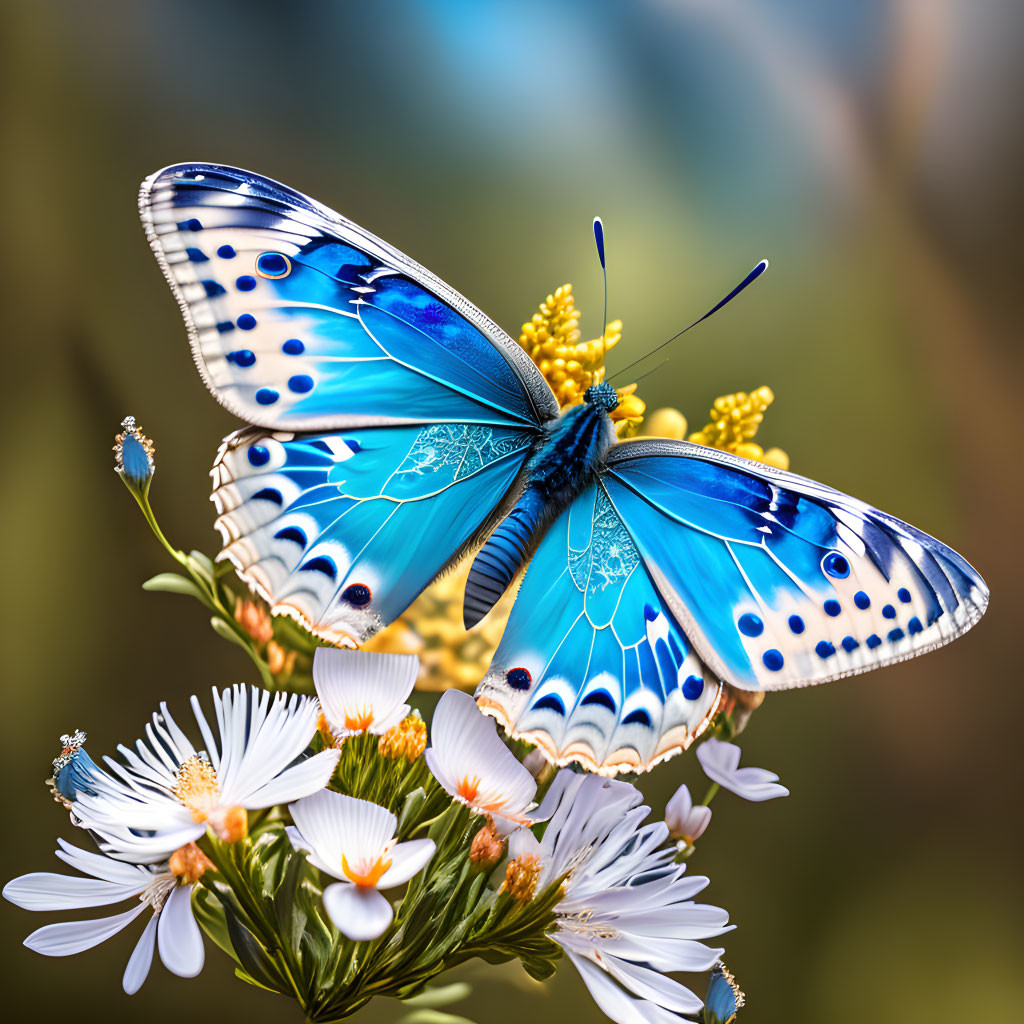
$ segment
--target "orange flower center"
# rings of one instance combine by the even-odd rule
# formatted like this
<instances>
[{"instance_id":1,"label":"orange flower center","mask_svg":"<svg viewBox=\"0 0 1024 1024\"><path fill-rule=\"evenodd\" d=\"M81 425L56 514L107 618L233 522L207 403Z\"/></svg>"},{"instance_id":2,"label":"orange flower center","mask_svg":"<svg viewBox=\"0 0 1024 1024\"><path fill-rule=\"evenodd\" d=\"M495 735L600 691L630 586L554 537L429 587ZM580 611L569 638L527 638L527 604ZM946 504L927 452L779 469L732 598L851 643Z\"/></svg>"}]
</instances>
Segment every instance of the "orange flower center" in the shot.
<instances>
[{"instance_id":1,"label":"orange flower center","mask_svg":"<svg viewBox=\"0 0 1024 1024\"><path fill-rule=\"evenodd\" d=\"M182 763L177 770L173 794L192 814L193 821L197 823L205 822L217 803L218 793L217 777L215 769L209 761L195 755Z\"/></svg>"},{"instance_id":2,"label":"orange flower center","mask_svg":"<svg viewBox=\"0 0 1024 1024\"><path fill-rule=\"evenodd\" d=\"M372 707L361 707L350 710L346 707L344 727L349 730L362 732L366 731L373 722L374 715Z\"/></svg>"},{"instance_id":3,"label":"orange flower center","mask_svg":"<svg viewBox=\"0 0 1024 1024\"><path fill-rule=\"evenodd\" d=\"M372 862L363 861L354 868L349 864L346 857L342 855L342 869L346 877L357 886L372 888L376 886L380 879L390 867L392 862L385 853Z\"/></svg>"},{"instance_id":4,"label":"orange flower center","mask_svg":"<svg viewBox=\"0 0 1024 1024\"><path fill-rule=\"evenodd\" d=\"M468 803L475 803L478 795L481 781L479 776L464 776L460 781L458 785L457 795L463 799Z\"/></svg>"}]
</instances>

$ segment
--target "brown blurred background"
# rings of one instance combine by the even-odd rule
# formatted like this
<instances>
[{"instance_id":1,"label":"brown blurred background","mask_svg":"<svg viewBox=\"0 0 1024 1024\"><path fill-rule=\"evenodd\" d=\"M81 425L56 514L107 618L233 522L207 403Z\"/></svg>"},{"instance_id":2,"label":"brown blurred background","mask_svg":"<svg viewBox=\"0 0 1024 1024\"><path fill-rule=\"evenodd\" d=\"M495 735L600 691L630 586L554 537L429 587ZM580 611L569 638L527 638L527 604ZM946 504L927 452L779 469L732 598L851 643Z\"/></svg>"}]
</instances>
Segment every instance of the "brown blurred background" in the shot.
<instances>
[{"instance_id":1,"label":"brown blurred background","mask_svg":"<svg viewBox=\"0 0 1024 1024\"><path fill-rule=\"evenodd\" d=\"M760 806L722 794L693 866L713 877L708 896L737 921L725 958L749 996L744 1022L1018 1022L1024 1003L1019 737L1020 417L1021 21L1019 4L965 0L651 0L647 2L461 3L22 2L5 4L4 256L5 371L3 686L4 880L28 870L57 870L52 838L71 831L42 786L61 731L86 727L94 756L134 737L156 702L250 676L244 656L213 636L198 607L176 596L141 593L139 582L167 566L112 470L111 437L128 411L158 443L154 503L174 543L216 550L206 473L220 437L236 425L202 389L178 314L136 224L135 191L143 176L168 163L198 158L249 166L314 195L409 252L515 333L547 291L573 280L588 337L599 333L601 294L589 219L602 213L609 243L610 315L626 323L621 352L638 355L702 312L764 255L773 268L754 290L674 347L672 362L640 385L648 406L677 405L698 428L714 395L769 383L777 395L758 440L788 449L795 470L861 496L954 544L988 578L993 608L969 636L931 656L839 685L770 697L742 739L748 762L777 770L793 796ZM297 1021L295 1006L234 981L227 960L212 947L201 979L178 981L157 964L139 996L124 997L119 979L138 929L81 956L53 962L20 948L21 937L47 919L0 905L6 1019L219 1020L227 1013ZM477 972L481 987L457 1010L478 1021L603 1020L570 967L542 990L513 970ZM699 779L694 757L681 756L643 783L657 810L678 781ZM380 1006L359 1019L393 1021L397 1007Z\"/></svg>"}]
</instances>

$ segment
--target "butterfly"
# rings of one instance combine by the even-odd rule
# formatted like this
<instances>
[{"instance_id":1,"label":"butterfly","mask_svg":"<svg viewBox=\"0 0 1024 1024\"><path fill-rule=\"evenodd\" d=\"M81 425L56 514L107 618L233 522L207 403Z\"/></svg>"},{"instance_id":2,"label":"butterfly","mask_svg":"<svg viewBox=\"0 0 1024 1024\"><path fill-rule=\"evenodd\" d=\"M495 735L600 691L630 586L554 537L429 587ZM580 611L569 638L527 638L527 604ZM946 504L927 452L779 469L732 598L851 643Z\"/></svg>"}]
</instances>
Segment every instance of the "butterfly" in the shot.
<instances>
[{"instance_id":1,"label":"butterfly","mask_svg":"<svg viewBox=\"0 0 1024 1024\"><path fill-rule=\"evenodd\" d=\"M913 527L822 484L696 444L652 437L617 442L609 416L619 397L607 382L590 387L583 403L562 411L539 369L514 340L458 293L394 248L312 199L260 175L222 165L193 163L167 167L143 182L139 206L149 242L184 314L197 368L218 402L250 425L225 438L212 471L221 555L273 607L332 644L360 644L400 615L426 586L477 547L463 602L467 628L480 619L527 565L499 647L477 693L478 706L560 765L574 761L603 774L644 770L685 748L708 726L729 687L761 692L822 683L922 654L961 635L982 616L989 594L979 574L954 551Z\"/></svg>"},{"instance_id":2,"label":"butterfly","mask_svg":"<svg viewBox=\"0 0 1024 1024\"><path fill-rule=\"evenodd\" d=\"M712 971L704 1007L698 1019L704 1024L732 1024L736 1019L738 1011L745 1003L745 996L739 988L733 976L719 961Z\"/></svg>"}]
</instances>

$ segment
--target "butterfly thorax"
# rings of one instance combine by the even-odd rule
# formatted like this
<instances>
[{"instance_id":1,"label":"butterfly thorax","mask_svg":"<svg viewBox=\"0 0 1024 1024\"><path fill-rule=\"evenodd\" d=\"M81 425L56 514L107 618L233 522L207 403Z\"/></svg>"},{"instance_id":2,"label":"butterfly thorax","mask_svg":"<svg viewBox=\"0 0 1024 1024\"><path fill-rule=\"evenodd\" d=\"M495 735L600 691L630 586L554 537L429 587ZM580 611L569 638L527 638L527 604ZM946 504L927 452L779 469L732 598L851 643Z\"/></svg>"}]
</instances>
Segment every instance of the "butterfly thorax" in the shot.
<instances>
[{"instance_id":1,"label":"butterfly thorax","mask_svg":"<svg viewBox=\"0 0 1024 1024\"><path fill-rule=\"evenodd\" d=\"M467 629L478 623L497 601L541 539L548 526L590 482L602 467L606 454L617 438L609 413L618 405L618 395L609 384L599 384L587 389L582 404L571 407L548 425L526 466L525 482L513 508L494 530L474 560L468 579L464 599L464 621Z\"/></svg>"}]
</instances>

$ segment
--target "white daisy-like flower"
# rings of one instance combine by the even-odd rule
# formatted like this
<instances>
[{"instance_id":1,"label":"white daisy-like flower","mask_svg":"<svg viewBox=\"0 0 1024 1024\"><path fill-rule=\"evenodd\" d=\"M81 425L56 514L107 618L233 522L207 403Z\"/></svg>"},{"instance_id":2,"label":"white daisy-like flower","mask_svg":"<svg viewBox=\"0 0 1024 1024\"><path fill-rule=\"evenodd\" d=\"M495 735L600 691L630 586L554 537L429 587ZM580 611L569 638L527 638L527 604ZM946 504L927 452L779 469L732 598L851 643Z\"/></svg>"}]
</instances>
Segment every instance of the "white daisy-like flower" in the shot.
<instances>
[{"instance_id":1,"label":"white daisy-like flower","mask_svg":"<svg viewBox=\"0 0 1024 1024\"><path fill-rule=\"evenodd\" d=\"M739 768L741 750L739 746L711 738L697 748L697 757L707 777L722 787L750 801L759 802L789 795L789 790L778 783L778 776L767 770L754 767Z\"/></svg>"},{"instance_id":2,"label":"white daisy-like flower","mask_svg":"<svg viewBox=\"0 0 1024 1024\"><path fill-rule=\"evenodd\" d=\"M385 654L320 647L314 654L312 675L326 723L337 742L366 731L379 736L395 726L409 714L410 706L405 702L415 683L419 668L418 659L412 655Z\"/></svg>"},{"instance_id":3,"label":"white daisy-like flower","mask_svg":"<svg viewBox=\"0 0 1024 1024\"><path fill-rule=\"evenodd\" d=\"M138 991L148 974L156 947L165 966L180 977L195 977L203 968L205 954L200 930L192 913L190 900L195 877L187 873L179 877L166 864L161 868L131 864L80 849L60 839L56 856L82 874L76 876L37 871L14 879L3 888L3 897L20 907L37 912L103 907L135 898L135 906L115 916L51 924L38 929L25 939L25 946L47 956L67 956L88 950L116 934L148 910L151 915L129 960L122 980L124 991L130 995Z\"/></svg>"},{"instance_id":4,"label":"white daisy-like flower","mask_svg":"<svg viewBox=\"0 0 1024 1024\"><path fill-rule=\"evenodd\" d=\"M325 908L337 928L351 940L362 941L378 938L389 926L393 917L392 904L377 890L394 888L405 883L426 866L436 849L433 840L425 839L396 843L397 817L385 808L370 802L325 790L288 806L296 826L287 829L294 848L306 852L311 863L321 871L342 881L325 887L323 894Z\"/></svg>"},{"instance_id":5,"label":"white daisy-like flower","mask_svg":"<svg viewBox=\"0 0 1024 1024\"><path fill-rule=\"evenodd\" d=\"M437 781L448 793L480 814L491 815L500 831L508 831L515 825L544 820L533 813L527 814L533 803L537 787L536 780L498 736L494 720L480 712L473 698L464 692L452 689L445 692L436 706L431 729L431 745L425 752L427 765Z\"/></svg>"},{"instance_id":6,"label":"white daisy-like flower","mask_svg":"<svg viewBox=\"0 0 1024 1024\"><path fill-rule=\"evenodd\" d=\"M569 956L601 1010L619 1024L683 1022L682 1014L695 1014L703 1006L698 996L663 972L710 970L723 951L698 942L730 931L727 913L719 908L695 903L692 898L709 883L706 877L685 875L686 865L673 863L674 849L664 845L670 834L664 822L640 824L650 814L639 792L627 783L563 770L555 779L539 810L551 815L540 842L525 828L509 839L509 857L533 854L541 859L538 892L566 874L563 897L555 908L557 930L550 936Z\"/></svg>"},{"instance_id":7,"label":"white daisy-like flower","mask_svg":"<svg viewBox=\"0 0 1024 1024\"><path fill-rule=\"evenodd\" d=\"M687 786L683 783L666 804L665 822L669 829L670 836L686 846L690 846L703 834L711 820L712 813L711 808L703 805L694 805Z\"/></svg>"},{"instance_id":8,"label":"white daisy-like flower","mask_svg":"<svg viewBox=\"0 0 1024 1024\"><path fill-rule=\"evenodd\" d=\"M109 773L91 777L89 791L79 790L70 810L101 839L101 847L112 856L143 864L167 859L172 851L200 837L209 827L220 840L231 841L247 835L247 812L298 799L326 787L341 751L330 749L301 760L315 733L320 709L315 699L239 686L213 693L217 731L215 737L194 695L191 704L207 751L197 751L162 704L133 750L123 745L118 748L126 764L105 757Z\"/></svg>"}]
</instances>

